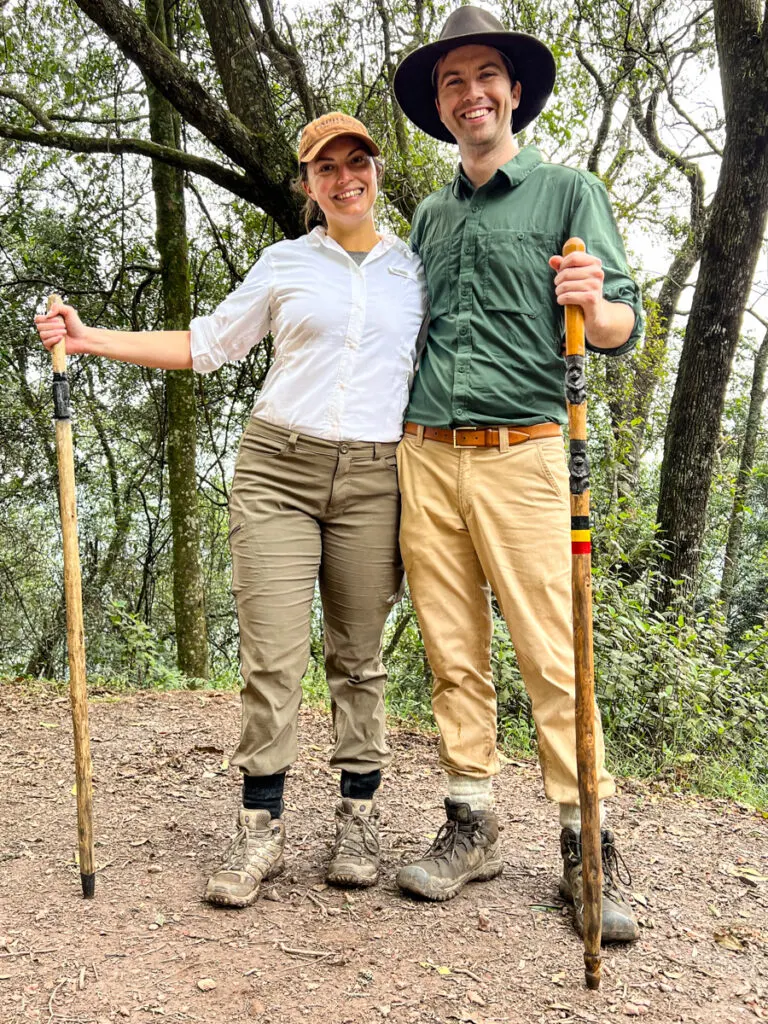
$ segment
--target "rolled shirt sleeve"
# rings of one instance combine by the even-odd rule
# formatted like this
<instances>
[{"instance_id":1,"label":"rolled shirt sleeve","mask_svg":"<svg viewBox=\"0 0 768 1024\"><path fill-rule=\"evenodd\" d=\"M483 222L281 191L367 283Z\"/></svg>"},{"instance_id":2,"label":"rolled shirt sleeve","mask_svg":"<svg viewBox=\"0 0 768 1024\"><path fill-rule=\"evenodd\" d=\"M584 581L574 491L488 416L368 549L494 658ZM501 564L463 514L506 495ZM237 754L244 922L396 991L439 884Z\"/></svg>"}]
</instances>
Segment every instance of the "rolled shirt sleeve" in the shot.
<instances>
[{"instance_id":1,"label":"rolled shirt sleeve","mask_svg":"<svg viewBox=\"0 0 768 1024\"><path fill-rule=\"evenodd\" d=\"M226 362L242 360L271 330L270 302L272 277L272 262L270 249L266 249L240 286L226 297L209 316L195 317L190 324L193 369L199 373L208 373L217 369Z\"/></svg>"},{"instance_id":2,"label":"rolled shirt sleeve","mask_svg":"<svg viewBox=\"0 0 768 1024\"><path fill-rule=\"evenodd\" d=\"M571 235L582 238L586 244L587 252L600 258L604 274L603 297L610 302L621 302L631 307L635 315L635 322L629 338L623 345L612 349L598 348L587 343L587 349L604 355L618 356L631 350L643 334L643 317L641 291L630 275L623 243L614 219L606 189L602 182L590 175L591 180L583 191L572 215L569 227Z\"/></svg>"}]
</instances>

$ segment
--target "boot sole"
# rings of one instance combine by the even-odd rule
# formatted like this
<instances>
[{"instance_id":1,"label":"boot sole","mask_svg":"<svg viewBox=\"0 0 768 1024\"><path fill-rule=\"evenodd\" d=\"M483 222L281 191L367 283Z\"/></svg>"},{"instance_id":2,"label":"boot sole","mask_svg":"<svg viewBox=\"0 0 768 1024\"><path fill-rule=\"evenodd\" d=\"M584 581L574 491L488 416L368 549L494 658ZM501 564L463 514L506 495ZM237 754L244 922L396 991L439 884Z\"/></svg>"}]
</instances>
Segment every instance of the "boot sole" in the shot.
<instances>
[{"instance_id":1,"label":"boot sole","mask_svg":"<svg viewBox=\"0 0 768 1024\"><path fill-rule=\"evenodd\" d=\"M444 902L456 897L466 883L488 881L501 875L503 871L503 862L500 858L483 864L475 871L455 880L451 886L437 890L430 890L428 886L421 889L397 883L402 891L411 895L415 895L431 902Z\"/></svg>"},{"instance_id":2,"label":"boot sole","mask_svg":"<svg viewBox=\"0 0 768 1024\"><path fill-rule=\"evenodd\" d=\"M340 875L333 875L327 874L325 878L325 883L345 888L367 888L376 884L379 880L379 872L374 877L367 879L361 879L356 877Z\"/></svg>"},{"instance_id":3,"label":"boot sole","mask_svg":"<svg viewBox=\"0 0 768 1024\"><path fill-rule=\"evenodd\" d=\"M254 888L253 892L244 897L231 896L224 892L204 893L204 900L214 905L237 909L242 909L252 905L256 900L260 891L261 883L273 879L283 871L285 866L283 855L262 878L258 885Z\"/></svg>"}]
</instances>

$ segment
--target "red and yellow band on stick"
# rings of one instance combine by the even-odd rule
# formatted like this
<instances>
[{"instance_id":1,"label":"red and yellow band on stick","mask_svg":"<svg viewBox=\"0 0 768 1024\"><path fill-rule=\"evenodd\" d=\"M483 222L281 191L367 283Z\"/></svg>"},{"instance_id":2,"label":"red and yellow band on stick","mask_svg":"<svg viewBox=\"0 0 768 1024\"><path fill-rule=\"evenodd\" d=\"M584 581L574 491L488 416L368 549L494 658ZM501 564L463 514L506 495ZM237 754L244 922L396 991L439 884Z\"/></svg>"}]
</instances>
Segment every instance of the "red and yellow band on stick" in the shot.
<instances>
[{"instance_id":1,"label":"red and yellow band on stick","mask_svg":"<svg viewBox=\"0 0 768 1024\"><path fill-rule=\"evenodd\" d=\"M601 977L602 875L600 814L598 801L595 731L595 702L592 630L591 555L589 468L587 453L587 418L584 316L580 306L565 306L566 374L565 385L569 426L573 616L574 628L574 656L576 687L576 741L578 780L582 829L581 836L584 897L583 924L585 978L588 989L598 989ZM586 250L583 241L573 237L564 244L563 255Z\"/></svg>"},{"instance_id":2,"label":"red and yellow band on stick","mask_svg":"<svg viewBox=\"0 0 768 1024\"><path fill-rule=\"evenodd\" d=\"M73 447L66 362L65 340L52 347L54 411L59 480L59 497L63 544L68 657L70 674L69 683L73 725L77 806L79 863L83 896L92 898L95 890L95 866L92 815L92 773L88 714L80 557L79 552ZM61 300L56 294L48 298L48 309Z\"/></svg>"}]
</instances>

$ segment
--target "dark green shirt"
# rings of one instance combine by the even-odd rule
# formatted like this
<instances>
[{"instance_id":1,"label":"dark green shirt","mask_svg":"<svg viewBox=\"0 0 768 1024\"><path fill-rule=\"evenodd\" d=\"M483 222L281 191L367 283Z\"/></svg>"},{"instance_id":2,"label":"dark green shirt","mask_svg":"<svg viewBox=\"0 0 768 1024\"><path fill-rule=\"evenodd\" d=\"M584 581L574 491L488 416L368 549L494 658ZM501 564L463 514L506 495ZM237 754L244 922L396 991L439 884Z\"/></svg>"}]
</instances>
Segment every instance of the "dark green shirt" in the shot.
<instances>
[{"instance_id":1,"label":"dark green shirt","mask_svg":"<svg viewBox=\"0 0 768 1024\"><path fill-rule=\"evenodd\" d=\"M431 426L519 424L566 421L563 360L564 316L555 299L554 274L547 262L572 235L583 239L589 252L603 260L605 299L627 303L635 310L636 320L629 342L609 353L616 356L631 349L642 332L640 291L629 275L623 244L614 221L605 188L597 178L586 172L543 162L538 149L529 145L496 172L491 180L475 191L461 171L452 183L429 196L419 205L412 224L411 245L424 262L430 303L429 334L407 413L408 420Z\"/></svg>"}]
</instances>

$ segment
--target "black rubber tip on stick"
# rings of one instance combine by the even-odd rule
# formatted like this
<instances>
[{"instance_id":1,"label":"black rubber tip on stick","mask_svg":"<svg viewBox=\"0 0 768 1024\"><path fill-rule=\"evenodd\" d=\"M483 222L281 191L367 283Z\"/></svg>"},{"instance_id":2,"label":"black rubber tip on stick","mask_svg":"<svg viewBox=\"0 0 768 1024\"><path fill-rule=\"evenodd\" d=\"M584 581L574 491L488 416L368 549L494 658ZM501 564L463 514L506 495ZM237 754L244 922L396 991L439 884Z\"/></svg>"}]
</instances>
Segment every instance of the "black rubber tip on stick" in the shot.
<instances>
[{"instance_id":1,"label":"black rubber tip on stick","mask_svg":"<svg viewBox=\"0 0 768 1024\"><path fill-rule=\"evenodd\" d=\"M95 873L87 874L81 873L81 881L84 898L93 898L95 894Z\"/></svg>"}]
</instances>

